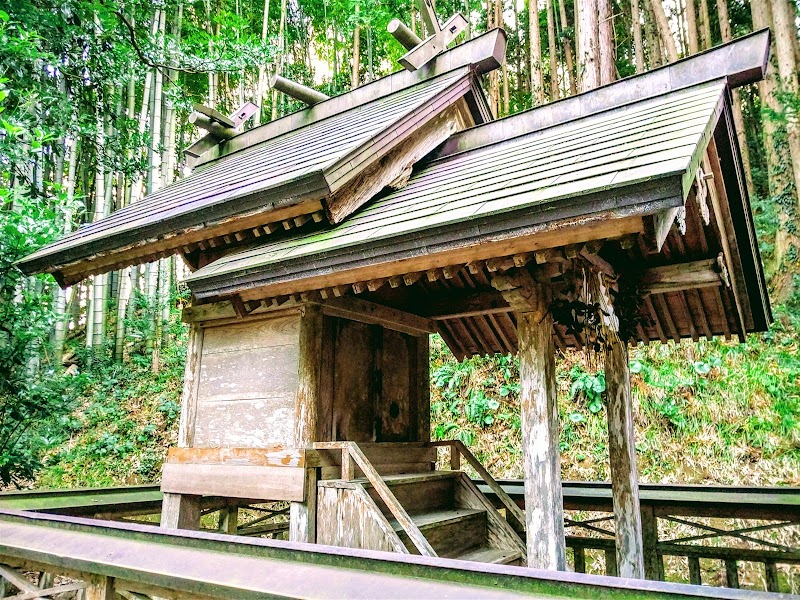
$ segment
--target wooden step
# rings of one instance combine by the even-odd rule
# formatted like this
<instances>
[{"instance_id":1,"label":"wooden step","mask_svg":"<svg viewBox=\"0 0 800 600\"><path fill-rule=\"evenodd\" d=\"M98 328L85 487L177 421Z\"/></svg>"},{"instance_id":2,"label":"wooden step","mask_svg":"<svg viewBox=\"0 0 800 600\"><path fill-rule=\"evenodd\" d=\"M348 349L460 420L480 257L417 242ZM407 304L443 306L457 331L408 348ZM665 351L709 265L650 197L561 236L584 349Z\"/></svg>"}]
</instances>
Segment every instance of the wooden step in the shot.
<instances>
[{"instance_id":1,"label":"wooden step","mask_svg":"<svg viewBox=\"0 0 800 600\"><path fill-rule=\"evenodd\" d=\"M455 508L454 497L454 490L455 474L451 472L432 472L417 474L410 474L386 476L382 477L400 504L410 514L419 514ZM390 513L372 486L367 480L357 480L362 484L387 517L392 518Z\"/></svg>"},{"instance_id":2,"label":"wooden step","mask_svg":"<svg viewBox=\"0 0 800 600\"><path fill-rule=\"evenodd\" d=\"M457 508L432 511L423 513L411 514L412 519L439 556L446 557L454 557L477 545L484 543L486 538L486 511L467 508ZM392 519L390 523L408 549L413 553L417 553L416 547L396 520Z\"/></svg>"},{"instance_id":3,"label":"wooden step","mask_svg":"<svg viewBox=\"0 0 800 600\"><path fill-rule=\"evenodd\" d=\"M485 547L474 547L459 555L452 558L459 560L496 564L518 564L522 556L521 552L510 549L500 549Z\"/></svg>"}]
</instances>

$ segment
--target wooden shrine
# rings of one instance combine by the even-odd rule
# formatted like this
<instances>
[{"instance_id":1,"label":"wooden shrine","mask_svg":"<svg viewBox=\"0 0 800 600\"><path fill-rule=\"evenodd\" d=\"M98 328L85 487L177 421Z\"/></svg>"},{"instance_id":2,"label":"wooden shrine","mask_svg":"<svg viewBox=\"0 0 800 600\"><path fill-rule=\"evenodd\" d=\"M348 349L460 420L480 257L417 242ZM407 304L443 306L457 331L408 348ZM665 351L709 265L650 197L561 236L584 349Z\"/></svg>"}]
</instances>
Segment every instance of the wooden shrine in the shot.
<instances>
[{"instance_id":1,"label":"wooden shrine","mask_svg":"<svg viewBox=\"0 0 800 600\"><path fill-rule=\"evenodd\" d=\"M291 501L290 540L562 570L566 569L554 360L555 348L597 346L605 352L618 573L624 577L650 578L658 566L644 563L642 547L649 542L640 515L626 343L743 336L766 328L771 317L730 108L730 89L764 77L770 36L766 30L668 66L500 120L494 120L480 86L480 77L502 65L506 35L500 28L445 50L464 22L456 16L440 27L430 8L427 39L421 40L397 22L392 27L407 50L404 70L331 99L285 80L274 84L310 104L304 110L241 133L236 118L200 111L209 134L194 149L195 173L31 255L19 264L27 272L48 271L64 286L91 275L180 253L194 271L187 281L194 299L183 315L191 326L178 447L171 451L163 472L163 527L197 528L202 496L230 497L233 532L236 500ZM439 333L458 359L478 354L519 352L526 510L524 514L460 442L430 442L429 341L431 333ZM497 494L505 509L498 512L460 468L465 460ZM438 445L450 446L451 470L434 470Z\"/></svg>"}]
</instances>

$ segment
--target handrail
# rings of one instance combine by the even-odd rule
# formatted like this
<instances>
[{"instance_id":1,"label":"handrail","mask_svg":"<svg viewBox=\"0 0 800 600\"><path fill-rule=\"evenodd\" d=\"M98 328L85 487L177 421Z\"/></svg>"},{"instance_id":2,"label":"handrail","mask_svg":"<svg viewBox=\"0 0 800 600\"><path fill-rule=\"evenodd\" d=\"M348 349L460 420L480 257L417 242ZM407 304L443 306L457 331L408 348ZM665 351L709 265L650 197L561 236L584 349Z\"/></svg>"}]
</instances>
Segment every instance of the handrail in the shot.
<instances>
[{"instance_id":1,"label":"handrail","mask_svg":"<svg viewBox=\"0 0 800 600\"><path fill-rule=\"evenodd\" d=\"M525 514L502 488L500 484L494 479L465 445L460 440L446 440L442 441L429 442L431 446L449 446L451 450L451 469L460 470L460 456L464 457L469 464L489 487L505 507L507 514L507 519L514 530L524 537L526 527Z\"/></svg>"},{"instance_id":2,"label":"handrail","mask_svg":"<svg viewBox=\"0 0 800 600\"><path fill-rule=\"evenodd\" d=\"M342 453L342 480L353 480L355 469L353 463L363 472L365 477L373 487L398 523L422 556L438 557L435 551L377 471L360 448L357 443L349 441L342 442L317 443L314 448L321 449L340 449Z\"/></svg>"}]
</instances>

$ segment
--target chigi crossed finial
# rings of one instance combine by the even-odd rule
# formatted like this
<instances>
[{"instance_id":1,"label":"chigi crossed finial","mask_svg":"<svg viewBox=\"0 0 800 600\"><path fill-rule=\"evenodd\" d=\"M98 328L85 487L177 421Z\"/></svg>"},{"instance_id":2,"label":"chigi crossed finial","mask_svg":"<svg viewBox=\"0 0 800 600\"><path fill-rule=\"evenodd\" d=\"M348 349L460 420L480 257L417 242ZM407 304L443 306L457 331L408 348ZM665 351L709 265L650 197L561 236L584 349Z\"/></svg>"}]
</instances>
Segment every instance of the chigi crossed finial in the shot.
<instances>
[{"instance_id":1,"label":"chigi crossed finial","mask_svg":"<svg viewBox=\"0 0 800 600\"><path fill-rule=\"evenodd\" d=\"M398 19L391 20L387 30L409 51L399 59L400 64L409 71L415 71L424 65L447 48L448 44L467 27L468 21L459 11L447 20L444 25L440 25L431 0L419 0L419 8L427 36L424 40L419 38L414 32Z\"/></svg>"}]
</instances>

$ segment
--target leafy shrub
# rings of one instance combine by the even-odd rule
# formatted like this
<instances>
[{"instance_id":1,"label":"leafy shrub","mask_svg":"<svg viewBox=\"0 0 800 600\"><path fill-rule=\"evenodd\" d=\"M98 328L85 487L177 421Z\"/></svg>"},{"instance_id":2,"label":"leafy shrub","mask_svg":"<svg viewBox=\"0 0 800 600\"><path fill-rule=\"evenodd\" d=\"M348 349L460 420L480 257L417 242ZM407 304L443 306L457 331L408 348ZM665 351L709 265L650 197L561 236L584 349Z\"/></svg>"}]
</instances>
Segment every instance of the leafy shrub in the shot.
<instances>
[{"instance_id":1,"label":"leafy shrub","mask_svg":"<svg viewBox=\"0 0 800 600\"><path fill-rule=\"evenodd\" d=\"M572 380L570 391L571 396L576 401L580 396L586 401L589 409L592 413L597 413L601 411L603 407L603 395L606 389L606 384L604 372L600 371L593 375L586 372L579 366L575 365L570 373Z\"/></svg>"}]
</instances>

